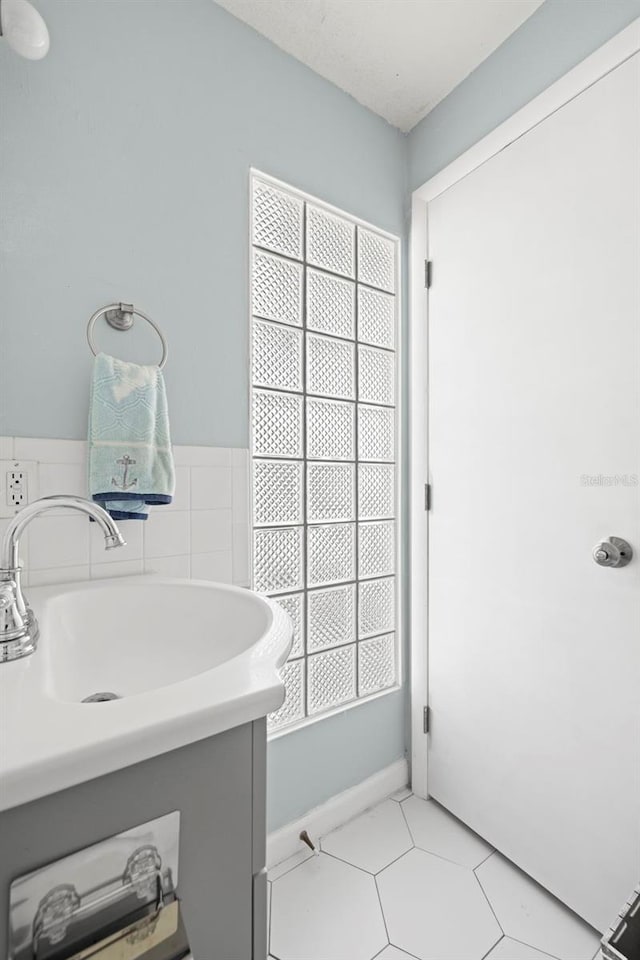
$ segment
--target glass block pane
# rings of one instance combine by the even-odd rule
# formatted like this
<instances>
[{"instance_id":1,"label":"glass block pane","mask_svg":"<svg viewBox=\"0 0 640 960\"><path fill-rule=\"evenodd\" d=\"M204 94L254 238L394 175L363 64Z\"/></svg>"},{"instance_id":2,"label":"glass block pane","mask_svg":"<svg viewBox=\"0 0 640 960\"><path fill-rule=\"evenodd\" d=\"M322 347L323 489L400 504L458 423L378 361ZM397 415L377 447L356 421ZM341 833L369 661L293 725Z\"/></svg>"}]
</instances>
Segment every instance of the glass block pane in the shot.
<instances>
[{"instance_id":1,"label":"glass block pane","mask_svg":"<svg viewBox=\"0 0 640 960\"><path fill-rule=\"evenodd\" d=\"M395 566L395 524L391 521L375 523L360 523L359 528L359 563L358 576L363 577L378 577L393 573Z\"/></svg>"},{"instance_id":2,"label":"glass block pane","mask_svg":"<svg viewBox=\"0 0 640 960\"><path fill-rule=\"evenodd\" d=\"M358 406L358 455L361 460L383 461L392 462L395 456L394 428L394 410L390 408L367 406Z\"/></svg>"},{"instance_id":3,"label":"glass block pane","mask_svg":"<svg viewBox=\"0 0 640 960\"><path fill-rule=\"evenodd\" d=\"M282 707L268 718L269 730L298 725L301 720L394 686L397 679L395 543L396 490L395 445L396 361L396 244L378 231L357 227L347 215L342 216L258 176L254 178L252 198L252 385L254 586L278 601L291 618L294 630L292 649L282 674L288 695Z\"/></svg>"},{"instance_id":4,"label":"glass block pane","mask_svg":"<svg viewBox=\"0 0 640 960\"><path fill-rule=\"evenodd\" d=\"M325 463L314 463L307 466L307 520L311 523L326 522L355 519L355 468L353 464Z\"/></svg>"},{"instance_id":5,"label":"glass block pane","mask_svg":"<svg viewBox=\"0 0 640 960\"><path fill-rule=\"evenodd\" d=\"M307 203L307 241L306 256L309 263L348 277L354 277L355 227L353 223Z\"/></svg>"},{"instance_id":6,"label":"glass block pane","mask_svg":"<svg viewBox=\"0 0 640 960\"><path fill-rule=\"evenodd\" d=\"M278 593L301 589L303 585L303 529L298 527L280 529L256 530L254 534L254 590L266 593Z\"/></svg>"},{"instance_id":7,"label":"glass block pane","mask_svg":"<svg viewBox=\"0 0 640 960\"><path fill-rule=\"evenodd\" d=\"M353 700L356 695L355 645L352 645L313 655L308 658L308 711L310 715Z\"/></svg>"},{"instance_id":8,"label":"glass block pane","mask_svg":"<svg viewBox=\"0 0 640 960\"><path fill-rule=\"evenodd\" d=\"M360 583L358 589L359 633L360 638L378 634L395 629L395 578L390 578L371 580Z\"/></svg>"},{"instance_id":9,"label":"glass block pane","mask_svg":"<svg viewBox=\"0 0 640 960\"><path fill-rule=\"evenodd\" d=\"M257 316L296 326L302 326L303 276L303 269L302 265L255 250L253 255L252 290L252 313Z\"/></svg>"},{"instance_id":10,"label":"glass block pane","mask_svg":"<svg viewBox=\"0 0 640 960\"><path fill-rule=\"evenodd\" d=\"M303 239L303 201L299 198L279 190L269 183L255 179L253 191L253 244L263 247L296 259L302 259Z\"/></svg>"},{"instance_id":11,"label":"glass block pane","mask_svg":"<svg viewBox=\"0 0 640 960\"><path fill-rule=\"evenodd\" d=\"M373 287L392 292L395 290L395 245L394 241L365 229L358 227L358 280Z\"/></svg>"},{"instance_id":12,"label":"glass block pane","mask_svg":"<svg viewBox=\"0 0 640 960\"><path fill-rule=\"evenodd\" d=\"M352 403L308 398L306 408L307 452L308 459L347 460L355 460L355 404Z\"/></svg>"},{"instance_id":13,"label":"glass block pane","mask_svg":"<svg viewBox=\"0 0 640 960\"><path fill-rule=\"evenodd\" d=\"M254 526L300 525L304 522L303 505L303 466L302 462L254 460L253 467L253 486Z\"/></svg>"},{"instance_id":14,"label":"glass block pane","mask_svg":"<svg viewBox=\"0 0 640 960\"><path fill-rule=\"evenodd\" d=\"M372 403L393 405L395 401L395 354L387 351L369 347L358 346L359 377L358 384L359 400Z\"/></svg>"},{"instance_id":15,"label":"glass block pane","mask_svg":"<svg viewBox=\"0 0 640 960\"><path fill-rule=\"evenodd\" d=\"M355 640L355 612L356 608L355 597L355 585L352 584L318 591L311 591L308 595L308 653L352 642Z\"/></svg>"},{"instance_id":16,"label":"glass block pane","mask_svg":"<svg viewBox=\"0 0 640 960\"><path fill-rule=\"evenodd\" d=\"M395 297L363 286L358 286L358 340L375 345L391 349L395 348Z\"/></svg>"},{"instance_id":17,"label":"glass block pane","mask_svg":"<svg viewBox=\"0 0 640 960\"><path fill-rule=\"evenodd\" d=\"M378 692L394 685L396 681L396 651L395 638L393 633L358 643L358 696L364 696Z\"/></svg>"},{"instance_id":18,"label":"glass block pane","mask_svg":"<svg viewBox=\"0 0 640 960\"><path fill-rule=\"evenodd\" d=\"M353 282L313 270L310 267L307 271L307 283L306 287L307 303L306 323L309 329L341 337L353 339L355 331L355 286Z\"/></svg>"},{"instance_id":19,"label":"glass block pane","mask_svg":"<svg viewBox=\"0 0 640 960\"><path fill-rule=\"evenodd\" d=\"M288 661L282 668L280 672L285 688L285 699L283 705L275 712L268 716L268 730L274 730L304 718L305 660Z\"/></svg>"},{"instance_id":20,"label":"glass block pane","mask_svg":"<svg viewBox=\"0 0 640 960\"><path fill-rule=\"evenodd\" d=\"M254 319L253 324L252 351L252 377L254 385L285 390L299 391L303 390L302 357L303 335L301 331Z\"/></svg>"},{"instance_id":21,"label":"glass block pane","mask_svg":"<svg viewBox=\"0 0 640 960\"><path fill-rule=\"evenodd\" d=\"M289 595L277 597L277 602L285 611L291 619L293 626L293 641L291 651L288 659L292 660L304 655L304 593L298 593Z\"/></svg>"},{"instance_id":22,"label":"glass block pane","mask_svg":"<svg viewBox=\"0 0 640 960\"><path fill-rule=\"evenodd\" d=\"M336 525L316 526L309 527L307 533L307 578L308 586L323 586L355 579L355 524L337 524Z\"/></svg>"},{"instance_id":23,"label":"glass block pane","mask_svg":"<svg viewBox=\"0 0 640 960\"><path fill-rule=\"evenodd\" d=\"M303 449L303 400L301 396L254 390L252 400L253 436L253 453L257 456L296 458L302 457Z\"/></svg>"},{"instance_id":24,"label":"glass block pane","mask_svg":"<svg viewBox=\"0 0 640 960\"><path fill-rule=\"evenodd\" d=\"M359 519L364 520L391 518L395 517L395 467L391 465L377 464L361 464L358 468L358 509Z\"/></svg>"},{"instance_id":25,"label":"glass block pane","mask_svg":"<svg viewBox=\"0 0 640 960\"><path fill-rule=\"evenodd\" d=\"M312 334L307 334L307 392L327 396L353 399L355 395L355 377L354 346L346 342Z\"/></svg>"}]
</instances>

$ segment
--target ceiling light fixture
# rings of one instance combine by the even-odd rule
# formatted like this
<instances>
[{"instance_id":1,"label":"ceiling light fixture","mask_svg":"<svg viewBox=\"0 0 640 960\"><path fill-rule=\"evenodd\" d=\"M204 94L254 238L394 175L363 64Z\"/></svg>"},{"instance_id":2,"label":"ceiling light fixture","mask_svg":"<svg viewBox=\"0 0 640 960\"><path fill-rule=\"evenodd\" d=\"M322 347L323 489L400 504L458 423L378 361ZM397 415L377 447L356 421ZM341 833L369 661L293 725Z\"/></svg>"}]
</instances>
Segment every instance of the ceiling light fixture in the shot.
<instances>
[{"instance_id":1,"label":"ceiling light fixture","mask_svg":"<svg viewBox=\"0 0 640 960\"><path fill-rule=\"evenodd\" d=\"M11 48L21 56L31 60L38 60L46 56L50 45L48 29L44 20L38 11L26 0L0 0L0 36L4 37Z\"/></svg>"}]
</instances>

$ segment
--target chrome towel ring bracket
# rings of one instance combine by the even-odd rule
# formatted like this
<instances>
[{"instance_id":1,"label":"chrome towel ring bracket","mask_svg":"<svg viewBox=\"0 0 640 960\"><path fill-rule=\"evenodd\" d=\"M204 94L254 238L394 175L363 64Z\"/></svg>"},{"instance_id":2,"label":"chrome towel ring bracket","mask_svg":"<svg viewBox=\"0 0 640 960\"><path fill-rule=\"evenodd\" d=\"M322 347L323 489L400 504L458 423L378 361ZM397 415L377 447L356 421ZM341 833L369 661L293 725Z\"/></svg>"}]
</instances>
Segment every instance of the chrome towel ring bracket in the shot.
<instances>
[{"instance_id":1,"label":"chrome towel ring bracket","mask_svg":"<svg viewBox=\"0 0 640 960\"><path fill-rule=\"evenodd\" d=\"M93 338L93 333L96 321L104 315L107 322L112 328L121 331L128 331L133 325L135 316L142 318L155 330L161 340L163 353L158 366L161 370L165 365L168 355L168 345L165 337L156 323L147 315L132 304L120 303L114 303L97 310L90 318L87 328L87 340L93 355L97 356L97 352Z\"/></svg>"}]
</instances>

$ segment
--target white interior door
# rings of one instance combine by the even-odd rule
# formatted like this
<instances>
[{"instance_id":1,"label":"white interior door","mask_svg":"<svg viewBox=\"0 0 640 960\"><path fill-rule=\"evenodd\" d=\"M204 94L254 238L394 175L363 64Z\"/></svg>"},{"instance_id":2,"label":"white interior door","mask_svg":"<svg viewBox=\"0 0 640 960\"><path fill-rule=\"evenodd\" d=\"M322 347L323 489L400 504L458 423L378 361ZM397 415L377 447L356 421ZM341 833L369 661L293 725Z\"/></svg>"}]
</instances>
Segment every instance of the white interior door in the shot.
<instances>
[{"instance_id":1,"label":"white interior door","mask_svg":"<svg viewBox=\"0 0 640 960\"><path fill-rule=\"evenodd\" d=\"M598 929L608 926L640 877L640 239L640 57L633 57L429 204L428 230L434 282L429 293L430 466L434 498L429 523L429 697L432 715L429 757L429 793ZM611 535L628 539L636 552L632 563L619 570L598 566L591 555L596 543Z\"/></svg>"}]
</instances>

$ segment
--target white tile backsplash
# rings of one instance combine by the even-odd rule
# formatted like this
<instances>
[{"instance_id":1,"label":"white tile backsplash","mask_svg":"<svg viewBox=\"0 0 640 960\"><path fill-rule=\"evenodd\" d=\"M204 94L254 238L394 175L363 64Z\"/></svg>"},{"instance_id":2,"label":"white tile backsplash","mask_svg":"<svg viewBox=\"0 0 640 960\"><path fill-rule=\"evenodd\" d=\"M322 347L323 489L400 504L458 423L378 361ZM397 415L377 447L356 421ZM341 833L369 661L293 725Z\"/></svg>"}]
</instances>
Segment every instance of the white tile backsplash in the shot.
<instances>
[{"instance_id":1,"label":"white tile backsplash","mask_svg":"<svg viewBox=\"0 0 640 960\"><path fill-rule=\"evenodd\" d=\"M161 513L161 506L157 511L153 511L148 520L143 522L144 534L144 556L149 557L157 557L181 555L190 552L190 511L178 511Z\"/></svg>"},{"instance_id":2,"label":"white tile backsplash","mask_svg":"<svg viewBox=\"0 0 640 960\"><path fill-rule=\"evenodd\" d=\"M0 460L14 459L14 443L12 437L0 437Z\"/></svg>"},{"instance_id":3,"label":"white tile backsplash","mask_svg":"<svg viewBox=\"0 0 640 960\"><path fill-rule=\"evenodd\" d=\"M38 469L38 496L43 497L60 494L63 490L65 494L79 496L86 496L87 488L87 479L84 464L80 463L58 463L40 462Z\"/></svg>"},{"instance_id":4,"label":"white tile backsplash","mask_svg":"<svg viewBox=\"0 0 640 960\"><path fill-rule=\"evenodd\" d=\"M246 448L232 448L232 466L248 469L249 463L249 450Z\"/></svg>"},{"instance_id":5,"label":"white tile backsplash","mask_svg":"<svg viewBox=\"0 0 640 960\"><path fill-rule=\"evenodd\" d=\"M90 524L86 517L76 513L63 516L50 516L44 515L31 523L27 531L29 554L29 570L84 565L89 560Z\"/></svg>"},{"instance_id":6,"label":"white tile backsplash","mask_svg":"<svg viewBox=\"0 0 640 960\"><path fill-rule=\"evenodd\" d=\"M196 467L191 469L191 510L206 510L214 507L221 508L233 508L233 469L229 467Z\"/></svg>"},{"instance_id":7,"label":"white tile backsplash","mask_svg":"<svg viewBox=\"0 0 640 960\"><path fill-rule=\"evenodd\" d=\"M72 582L90 580L90 565L85 565L61 568L57 567L38 570L28 570L28 586L46 586L59 583L63 580L66 582Z\"/></svg>"},{"instance_id":8,"label":"white tile backsplash","mask_svg":"<svg viewBox=\"0 0 640 960\"><path fill-rule=\"evenodd\" d=\"M176 483L174 495L172 502L163 508L168 511L190 510L191 506L190 477L190 468L186 466L176 466L175 471Z\"/></svg>"},{"instance_id":9,"label":"white tile backsplash","mask_svg":"<svg viewBox=\"0 0 640 960\"><path fill-rule=\"evenodd\" d=\"M249 542L250 534L248 522L242 523L233 523L233 538L232 548L233 560L233 583L250 584L250 579Z\"/></svg>"},{"instance_id":10,"label":"white tile backsplash","mask_svg":"<svg viewBox=\"0 0 640 960\"><path fill-rule=\"evenodd\" d=\"M105 551L103 537L98 527L79 514L61 512L37 518L28 528L21 546L25 583L36 585L135 574L144 572L183 578L208 579L245 586L249 584L248 521L248 449L175 446L174 453L176 468L176 490L172 505L151 507L148 521L124 521L119 524L127 543L125 547ZM38 496L68 494L86 496L86 443L82 441L0 437L0 459L18 459L36 461L38 468ZM0 535L7 524L0 520Z\"/></svg>"},{"instance_id":11,"label":"white tile backsplash","mask_svg":"<svg viewBox=\"0 0 640 960\"><path fill-rule=\"evenodd\" d=\"M209 553L197 555L193 555L191 559L191 577L194 579L200 579L216 581L227 583L232 583L233 577L232 559L229 551L217 551Z\"/></svg>"},{"instance_id":12,"label":"white tile backsplash","mask_svg":"<svg viewBox=\"0 0 640 960\"><path fill-rule=\"evenodd\" d=\"M219 549L229 551L232 547L232 533L233 529L232 510L228 509L220 510L211 509L207 510L194 511L190 514L191 522L191 555L206 553Z\"/></svg>"},{"instance_id":13,"label":"white tile backsplash","mask_svg":"<svg viewBox=\"0 0 640 960\"><path fill-rule=\"evenodd\" d=\"M249 502L249 458L243 466L234 466L232 472L232 503L238 510L244 504Z\"/></svg>"},{"instance_id":14,"label":"white tile backsplash","mask_svg":"<svg viewBox=\"0 0 640 960\"><path fill-rule=\"evenodd\" d=\"M174 446L174 461L177 466L185 465L190 467L199 466L214 466L231 467L233 458L233 448L223 448L203 446L185 446Z\"/></svg>"},{"instance_id":15,"label":"white tile backsplash","mask_svg":"<svg viewBox=\"0 0 640 960\"><path fill-rule=\"evenodd\" d=\"M152 558L145 559L144 564L144 573L154 573L162 576L180 578L190 578L190 556L185 555L183 556Z\"/></svg>"},{"instance_id":16,"label":"white tile backsplash","mask_svg":"<svg viewBox=\"0 0 640 960\"><path fill-rule=\"evenodd\" d=\"M137 560L122 561L107 563L91 564L91 579L103 579L107 578L129 576L142 574L144 571L144 563L142 559Z\"/></svg>"},{"instance_id":17,"label":"white tile backsplash","mask_svg":"<svg viewBox=\"0 0 640 960\"><path fill-rule=\"evenodd\" d=\"M14 457L19 460L33 460L43 463L73 463L85 465L86 461L86 453L87 445L86 441L81 441L61 439L47 439L14 437Z\"/></svg>"}]
</instances>

